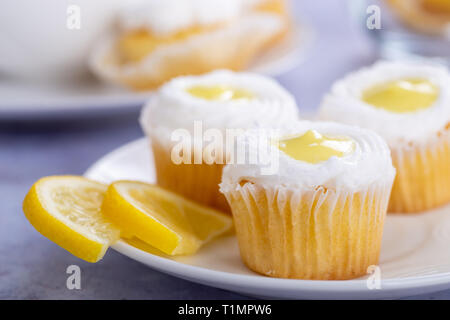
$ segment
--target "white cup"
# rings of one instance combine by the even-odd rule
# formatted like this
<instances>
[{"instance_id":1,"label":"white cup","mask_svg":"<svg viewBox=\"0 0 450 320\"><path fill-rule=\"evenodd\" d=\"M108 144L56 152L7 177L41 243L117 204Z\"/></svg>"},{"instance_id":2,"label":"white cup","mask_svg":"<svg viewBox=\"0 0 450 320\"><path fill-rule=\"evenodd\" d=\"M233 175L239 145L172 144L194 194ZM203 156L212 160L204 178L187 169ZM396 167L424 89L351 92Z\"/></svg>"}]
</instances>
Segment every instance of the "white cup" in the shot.
<instances>
[{"instance_id":1,"label":"white cup","mask_svg":"<svg viewBox=\"0 0 450 320\"><path fill-rule=\"evenodd\" d=\"M114 16L122 6L129 1L126 0L6 0L0 0L0 77L16 77L43 81L48 80L74 79L87 72L87 63L89 54L99 37L112 27ZM78 30L78 21L80 22Z\"/></svg>"}]
</instances>

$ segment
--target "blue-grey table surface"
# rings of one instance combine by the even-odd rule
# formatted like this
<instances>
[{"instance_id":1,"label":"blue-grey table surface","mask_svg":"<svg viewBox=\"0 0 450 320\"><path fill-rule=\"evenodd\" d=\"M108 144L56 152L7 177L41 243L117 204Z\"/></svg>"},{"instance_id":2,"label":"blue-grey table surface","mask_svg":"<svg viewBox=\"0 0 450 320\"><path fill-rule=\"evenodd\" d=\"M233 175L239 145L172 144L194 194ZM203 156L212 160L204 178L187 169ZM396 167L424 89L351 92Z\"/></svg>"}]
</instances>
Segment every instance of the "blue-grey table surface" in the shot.
<instances>
[{"instance_id":1,"label":"blue-grey table surface","mask_svg":"<svg viewBox=\"0 0 450 320\"><path fill-rule=\"evenodd\" d=\"M91 264L81 261L37 233L24 217L21 207L23 198L33 182L42 176L60 174L81 174L101 156L125 143L141 137L142 133L137 122L138 114L131 114L127 117L95 119L87 121L40 123L10 123L0 122L0 299L244 299L248 298L238 294L185 281L153 270L110 249L102 262ZM350 19L344 0L329 0L325 1L295 1L294 13L304 18L315 29L315 40L304 62L296 68L277 78L295 96L301 110L311 111L319 104L321 96L327 91L333 81L348 72L376 60L376 51L368 38ZM73 264L80 266L82 273L82 290L68 290L66 286L66 268ZM422 299L450 299L450 290L416 297Z\"/></svg>"}]
</instances>

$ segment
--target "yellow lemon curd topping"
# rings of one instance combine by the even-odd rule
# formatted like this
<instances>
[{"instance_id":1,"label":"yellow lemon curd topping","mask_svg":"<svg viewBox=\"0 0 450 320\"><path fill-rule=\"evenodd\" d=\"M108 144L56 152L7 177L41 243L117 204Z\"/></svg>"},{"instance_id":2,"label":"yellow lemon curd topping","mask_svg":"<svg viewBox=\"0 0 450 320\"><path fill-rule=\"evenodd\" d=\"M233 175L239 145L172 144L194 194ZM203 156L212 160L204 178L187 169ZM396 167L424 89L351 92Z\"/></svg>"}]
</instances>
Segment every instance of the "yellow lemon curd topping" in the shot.
<instances>
[{"instance_id":1,"label":"yellow lemon curd topping","mask_svg":"<svg viewBox=\"0 0 450 320\"><path fill-rule=\"evenodd\" d=\"M393 81L381 85L377 85L366 90L363 94L363 101L375 107L384 109L392 112L401 113L413 112L428 108L437 100L439 93L439 88L428 80L420 79L403 79L399 80Z\"/></svg>"},{"instance_id":2,"label":"yellow lemon curd topping","mask_svg":"<svg viewBox=\"0 0 450 320\"><path fill-rule=\"evenodd\" d=\"M212 100L225 101L241 99L249 99L253 98L253 94L247 90L236 88L229 86L217 85L213 86L209 86L197 85L198 86L193 86L186 89L188 93L195 97L200 98L207 100Z\"/></svg>"},{"instance_id":3,"label":"yellow lemon curd topping","mask_svg":"<svg viewBox=\"0 0 450 320\"><path fill-rule=\"evenodd\" d=\"M325 161L333 156L342 157L354 151L355 147L355 143L352 139L342 137L336 138L328 137L321 134L315 130L310 130L302 135L291 136L280 139L279 142L278 148L293 159L314 164Z\"/></svg>"},{"instance_id":4,"label":"yellow lemon curd topping","mask_svg":"<svg viewBox=\"0 0 450 320\"><path fill-rule=\"evenodd\" d=\"M166 35L157 35L145 29L139 29L128 32L122 35L117 42L117 47L119 51L120 57L123 63L133 63L141 61L145 58L154 50L159 46L172 44L176 42L184 40L192 36L201 34L210 30L212 30L216 27L210 26L211 27L194 26Z\"/></svg>"}]
</instances>

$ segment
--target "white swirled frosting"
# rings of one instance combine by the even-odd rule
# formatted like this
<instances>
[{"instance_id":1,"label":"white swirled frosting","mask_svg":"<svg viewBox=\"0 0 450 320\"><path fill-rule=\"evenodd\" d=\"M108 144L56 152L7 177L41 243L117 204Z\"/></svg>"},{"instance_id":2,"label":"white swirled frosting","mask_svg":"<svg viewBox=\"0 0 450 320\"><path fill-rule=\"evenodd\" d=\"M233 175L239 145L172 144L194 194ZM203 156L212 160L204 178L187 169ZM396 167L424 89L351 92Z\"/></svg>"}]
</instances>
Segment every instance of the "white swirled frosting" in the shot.
<instances>
[{"instance_id":1,"label":"white swirled frosting","mask_svg":"<svg viewBox=\"0 0 450 320\"><path fill-rule=\"evenodd\" d=\"M383 62L377 63L370 67L359 70L334 83L331 90L323 99L318 117L322 120L330 120L355 125L374 130L384 138L391 147L407 144L413 142L418 144L425 143L432 138L450 122L450 76L446 68L434 65L413 63ZM429 81L439 89L439 93L435 102L428 108L414 112L402 113L391 112L380 108L376 108L362 100L363 91L371 87L388 82L407 78L419 78Z\"/></svg>"},{"instance_id":2,"label":"white swirled frosting","mask_svg":"<svg viewBox=\"0 0 450 320\"><path fill-rule=\"evenodd\" d=\"M194 121L201 120L203 128L214 128L222 130L229 129L247 129L253 127L270 127L279 126L298 119L298 110L293 96L284 89L275 81L267 77L251 73L235 72L224 70L219 70L200 76L185 76L176 78L163 85L151 98L143 110L140 121L145 132L149 135L157 134L168 139L174 130L179 129L193 130ZM221 100L209 100L197 97L187 91L194 86L228 86L246 91L252 94L251 99Z\"/></svg>"},{"instance_id":3,"label":"white swirled frosting","mask_svg":"<svg viewBox=\"0 0 450 320\"><path fill-rule=\"evenodd\" d=\"M262 0L144 0L125 7L119 16L119 24L122 29L127 30L132 30L140 28L148 29L157 34L166 34L195 25L209 25L229 21L237 17L250 7Z\"/></svg>"},{"instance_id":4,"label":"white swirled frosting","mask_svg":"<svg viewBox=\"0 0 450 320\"><path fill-rule=\"evenodd\" d=\"M271 151L259 158L260 162L243 164L235 163L224 166L221 187L222 192L230 191L230 188L235 188L243 181L249 181L266 187L277 186L308 190L321 186L335 190L349 190L353 192L366 188L375 183L385 183L389 185L394 180L395 170L392 164L389 148L382 138L372 131L352 126L329 122L298 121L282 128L269 135L265 138L265 144ZM270 141L287 136L303 134L310 130L314 130L329 137L344 138L354 140L354 150L340 157L332 156L327 160L316 163L297 160L286 154ZM237 139L238 149L245 150L247 160L252 152L258 153L258 144L261 138L261 132L254 130L248 130L246 134ZM271 175L261 169L270 167L277 168Z\"/></svg>"}]
</instances>

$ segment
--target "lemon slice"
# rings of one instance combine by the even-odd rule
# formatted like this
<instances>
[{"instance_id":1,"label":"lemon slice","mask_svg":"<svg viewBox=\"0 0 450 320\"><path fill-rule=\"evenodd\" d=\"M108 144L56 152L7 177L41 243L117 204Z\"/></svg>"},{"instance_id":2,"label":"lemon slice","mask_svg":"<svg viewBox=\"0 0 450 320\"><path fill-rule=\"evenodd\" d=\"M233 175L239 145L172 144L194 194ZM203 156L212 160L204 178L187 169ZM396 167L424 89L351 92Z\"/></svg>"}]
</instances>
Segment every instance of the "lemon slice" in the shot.
<instances>
[{"instance_id":1,"label":"lemon slice","mask_svg":"<svg viewBox=\"0 0 450 320\"><path fill-rule=\"evenodd\" d=\"M200 205L159 187L154 185L139 182L125 181L118 181L110 184L102 205L102 212L116 225L121 229L127 231L148 244L169 255L186 254L191 254L195 252L205 243L213 238L230 230L232 226L232 219L225 214L210 208Z\"/></svg>"},{"instance_id":2,"label":"lemon slice","mask_svg":"<svg viewBox=\"0 0 450 320\"><path fill-rule=\"evenodd\" d=\"M109 245L119 239L120 231L104 218L101 212L101 205L107 186L81 177L71 176L55 176L39 179L32 187L26 196L23 205L23 210L27 218L37 231L74 255L89 262L96 262L103 257Z\"/></svg>"},{"instance_id":3,"label":"lemon slice","mask_svg":"<svg viewBox=\"0 0 450 320\"><path fill-rule=\"evenodd\" d=\"M134 247L151 254L156 255L162 257L169 258L170 256L150 245L136 237L132 236L134 237L127 238L123 238L122 240L127 243Z\"/></svg>"}]
</instances>

